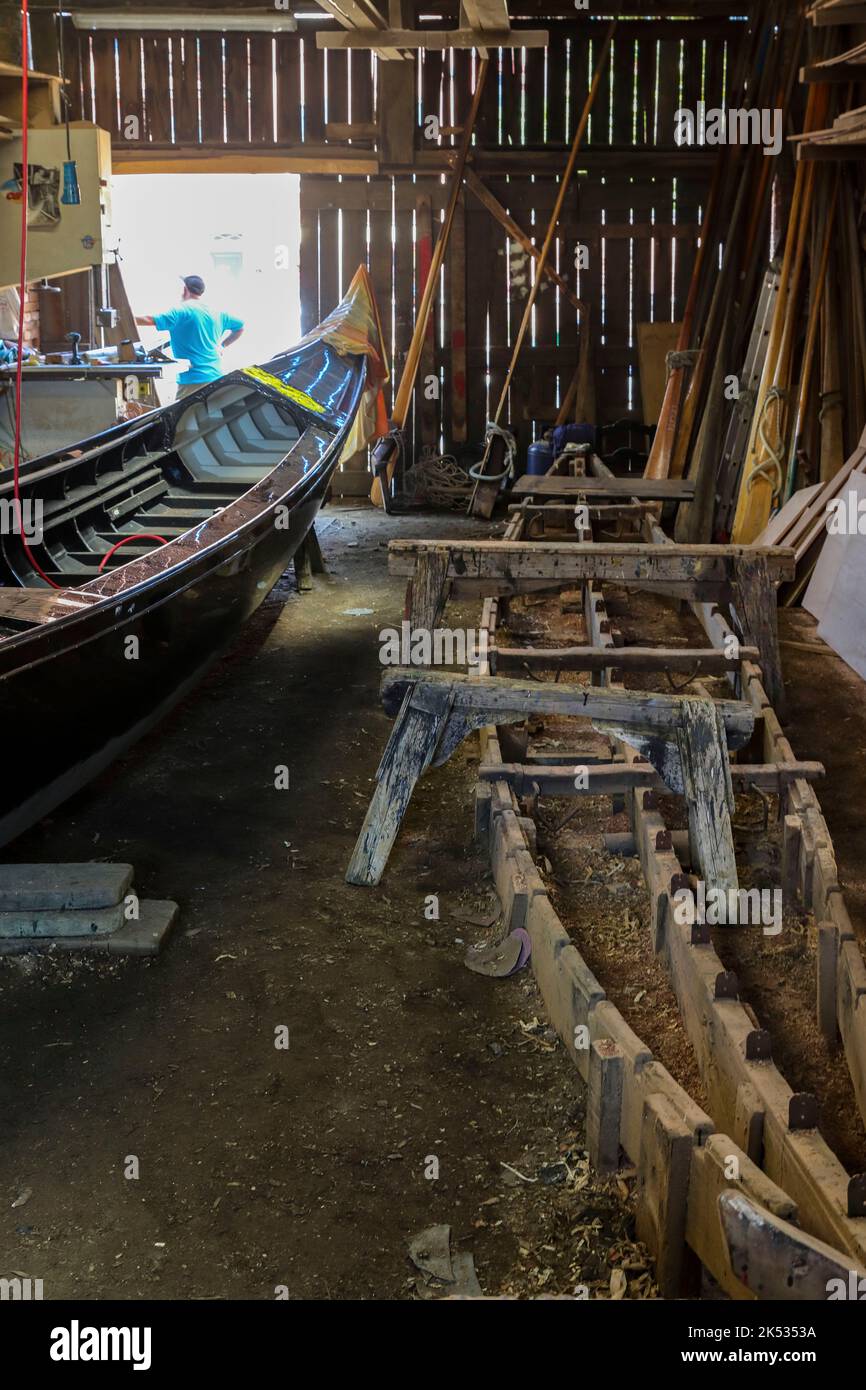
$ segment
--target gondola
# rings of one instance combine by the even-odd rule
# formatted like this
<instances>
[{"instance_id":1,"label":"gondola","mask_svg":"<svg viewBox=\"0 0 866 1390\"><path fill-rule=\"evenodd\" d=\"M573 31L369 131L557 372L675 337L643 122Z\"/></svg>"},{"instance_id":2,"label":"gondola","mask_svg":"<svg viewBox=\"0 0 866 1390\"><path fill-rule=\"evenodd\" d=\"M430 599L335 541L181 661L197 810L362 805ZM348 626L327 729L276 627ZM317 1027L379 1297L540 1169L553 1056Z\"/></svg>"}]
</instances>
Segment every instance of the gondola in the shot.
<instances>
[{"instance_id":1,"label":"gondola","mask_svg":"<svg viewBox=\"0 0 866 1390\"><path fill-rule=\"evenodd\" d=\"M16 502L10 469L0 482L4 522L0 558L0 705L9 753L0 787L0 843L7 843L107 767L185 696L271 591L312 526L337 465L387 426L381 388L387 374L378 315L366 271L360 269L340 306L296 347L261 365L230 373L178 402L117 426L70 448L21 464Z\"/></svg>"}]
</instances>

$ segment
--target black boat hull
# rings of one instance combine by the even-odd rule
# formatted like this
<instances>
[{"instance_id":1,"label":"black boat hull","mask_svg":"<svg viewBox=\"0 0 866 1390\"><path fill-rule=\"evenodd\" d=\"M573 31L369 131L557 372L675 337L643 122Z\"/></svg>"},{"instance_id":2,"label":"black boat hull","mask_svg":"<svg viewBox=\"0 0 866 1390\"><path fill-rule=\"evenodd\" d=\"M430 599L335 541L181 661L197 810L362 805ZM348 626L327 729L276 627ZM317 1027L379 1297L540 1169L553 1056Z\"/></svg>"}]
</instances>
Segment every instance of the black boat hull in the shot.
<instances>
[{"instance_id":1,"label":"black boat hull","mask_svg":"<svg viewBox=\"0 0 866 1390\"><path fill-rule=\"evenodd\" d=\"M288 529L270 531L227 563L217 561L183 589L157 594L128 617L90 640L78 641L47 660L12 673L0 683L0 716L25 759L0 788L0 845L10 842L105 770L189 694L210 666L232 645L243 626L276 584L312 527L330 478L330 472L301 505L293 508Z\"/></svg>"},{"instance_id":2,"label":"black boat hull","mask_svg":"<svg viewBox=\"0 0 866 1390\"><path fill-rule=\"evenodd\" d=\"M357 448L359 422L366 433L371 392L381 415L380 328L365 271L359 271L343 304L301 346L263 366L227 377L174 405L62 453L30 462L21 471L21 498L41 501L48 519L38 545L29 550L20 537L4 538L0 553L5 585L0 592L0 719L20 756L0 785L0 845L9 842L98 775L163 718L228 647L277 582L310 530L343 452ZM36 566L54 579L54 589L41 585Z\"/></svg>"}]
</instances>

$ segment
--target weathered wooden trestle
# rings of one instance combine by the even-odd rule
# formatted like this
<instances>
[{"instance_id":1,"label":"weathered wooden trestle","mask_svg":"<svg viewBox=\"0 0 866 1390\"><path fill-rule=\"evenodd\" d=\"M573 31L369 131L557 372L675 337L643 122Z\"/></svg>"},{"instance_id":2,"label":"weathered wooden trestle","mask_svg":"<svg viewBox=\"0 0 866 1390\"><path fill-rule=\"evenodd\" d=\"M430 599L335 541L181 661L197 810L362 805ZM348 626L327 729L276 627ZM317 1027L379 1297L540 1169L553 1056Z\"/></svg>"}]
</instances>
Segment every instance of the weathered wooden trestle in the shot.
<instances>
[{"instance_id":1,"label":"weathered wooden trestle","mask_svg":"<svg viewBox=\"0 0 866 1390\"><path fill-rule=\"evenodd\" d=\"M355 883L378 882L416 780L428 766L442 764L471 730L480 729L482 753L476 799L476 830L487 840L506 931L525 926L532 943L532 964L550 1017L588 1089L587 1141L593 1163L611 1172L627 1157L638 1172L638 1232L654 1253L662 1293L677 1296L696 1256L732 1298L825 1298L828 1280L866 1269L866 1176L850 1176L818 1130L818 1098L792 1090L773 1060L773 1040L741 998L738 978L723 966L706 923L683 921L674 905L697 885L676 854L684 840L663 819L659 795L680 794L688 805L690 864L706 886L737 887L731 823L735 791L755 787L778 796L783 826L782 884L788 903L813 913L817 929L817 1020L828 1042L842 1041L856 1104L866 1121L866 968L846 910L829 833L813 785L824 772L819 764L797 761L776 712L783 693L775 614L775 587L793 573L793 552L775 549L676 546L658 526L661 497L635 495L591 458L592 480L581 477L584 460L565 456L537 489L526 479L522 504L512 511L504 539L463 543L391 542L390 571L410 578L412 627L434 629L450 592L479 595L489 654L469 675L415 668L387 672L382 686L386 707L397 715L373 799L347 875ZM668 973L701 1073L709 1114L697 1105L637 1037L587 966L556 914L528 846L526 817L542 796L624 797L650 900L651 945ZM688 605L703 627L708 645L697 649L624 646L607 610L604 584L651 590ZM500 606L516 594L564 591L581 603L588 640L582 646L517 648L497 643ZM558 754L502 753L501 730L536 713L581 717L608 740L606 757L576 746ZM688 672L688 694L627 689L626 674ZM713 698L700 677L721 675L731 684L730 698ZM587 673L590 683L539 681L539 674ZM632 536L596 542L594 532L613 525ZM535 496L568 498L539 506Z\"/></svg>"}]
</instances>

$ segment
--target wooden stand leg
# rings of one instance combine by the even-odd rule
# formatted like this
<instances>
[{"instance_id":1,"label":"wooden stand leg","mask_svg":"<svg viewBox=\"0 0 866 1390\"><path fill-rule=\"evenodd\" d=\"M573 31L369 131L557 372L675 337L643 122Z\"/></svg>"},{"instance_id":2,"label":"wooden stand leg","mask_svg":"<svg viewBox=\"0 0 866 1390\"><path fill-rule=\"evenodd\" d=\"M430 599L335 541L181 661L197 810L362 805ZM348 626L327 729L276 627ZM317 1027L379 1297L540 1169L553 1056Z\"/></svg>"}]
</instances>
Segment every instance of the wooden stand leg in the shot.
<instances>
[{"instance_id":1,"label":"wooden stand leg","mask_svg":"<svg viewBox=\"0 0 866 1390\"><path fill-rule=\"evenodd\" d=\"M313 574L327 574L327 569L322 554L315 526L311 526L307 536L305 544L309 554L311 570Z\"/></svg>"},{"instance_id":2,"label":"wooden stand leg","mask_svg":"<svg viewBox=\"0 0 866 1390\"><path fill-rule=\"evenodd\" d=\"M725 731L712 700L687 700L683 702L681 723L676 735L681 759L684 792L689 810L690 835L707 889L737 889L738 883L731 820L733 797Z\"/></svg>"},{"instance_id":3,"label":"wooden stand leg","mask_svg":"<svg viewBox=\"0 0 866 1390\"><path fill-rule=\"evenodd\" d=\"M407 691L377 772L377 786L371 801L346 874L346 882L367 886L377 884L380 880L416 783L430 763L446 727L454 698L453 690L449 686L436 687L412 685Z\"/></svg>"},{"instance_id":4,"label":"wooden stand leg","mask_svg":"<svg viewBox=\"0 0 866 1390\"><path fill-rule=\"evenodd\" d=\"M313 587L312 574L313 574L310 551L308 547L308 539L307 537L295 553L293 562L297 588L298 592L302 593L311 591Z\"/></svg>"},{"instance_id":5,"label":"wooden stand leg","mask_svg":"<svg viewBox=\"0 0 866 1390\"><path fill-rule=\"evenodd\" d=\"M778 636L777 605L775 589L769 575L766 556L757 554L738 559L736 566L735 602L744 644L758 648L764 686L771 702L779 715L783 714L785 701Z\"/></svg>"},{"instance_id":6,"label":"wooden stand leg","mask_svg":"<svg viewBox=\"0 0 866 1390\"><path fill-rule=\"evenodd\" d=\"M412 582L410 621L412 630L422 630L431 634L437 627L444 609L447 595L447 572L449 560L447 552L434 551L419 554L416 561Z\"/></svg>"}]
</instances>

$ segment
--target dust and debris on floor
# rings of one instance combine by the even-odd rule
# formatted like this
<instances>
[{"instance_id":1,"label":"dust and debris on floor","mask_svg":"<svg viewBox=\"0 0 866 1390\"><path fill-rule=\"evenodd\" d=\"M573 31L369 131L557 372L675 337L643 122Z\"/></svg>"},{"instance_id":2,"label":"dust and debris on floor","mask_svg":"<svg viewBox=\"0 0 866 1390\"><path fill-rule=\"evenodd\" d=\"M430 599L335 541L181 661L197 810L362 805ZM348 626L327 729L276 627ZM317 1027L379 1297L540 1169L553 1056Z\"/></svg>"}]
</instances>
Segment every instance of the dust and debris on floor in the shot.
<instances>
[{"instance_id":1,"label":"dust and debris on floor","mask_svg":"<svg viewBox=\"0 0 866 1390\"><path fill-rule=\"evenodd\" d=\"M101 779L10 848L16 861L131 861L141 893L181 904L180 924L163 954L152 962L50 954L0 959L0 1101L5 1124L0 1173L0 1270L43 1279L45 1299L274 1299L410 1299L420 1297L409 1245L420 1232L447 1225L454 1255L468 1255L485 1296L655 1297L647 1254L634 1240L634 1179L596 1179L587 1166L581 1084L547 1022L530 969L496 980L466 969L466 950L494 938L496 905L487 864L472 842L474 766L469 747L420 785L380 888L349 888L343 878L390 726L379 705L379 633L403 617L402 583L388 576L384 550L392 536L477 535L466 520L435 516L397 519L343 506L325 510L319 528L330 574L300 597L287 575L251 622L239 646L159 729ZM289 789L276 790L275 768L289 768Z\"/></svg>"}]
</instances>

